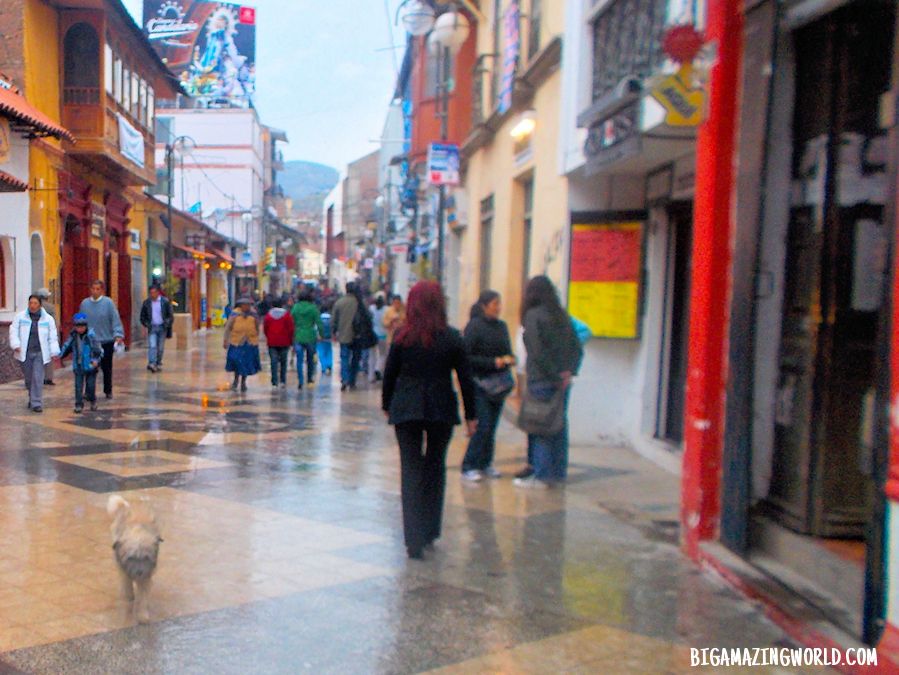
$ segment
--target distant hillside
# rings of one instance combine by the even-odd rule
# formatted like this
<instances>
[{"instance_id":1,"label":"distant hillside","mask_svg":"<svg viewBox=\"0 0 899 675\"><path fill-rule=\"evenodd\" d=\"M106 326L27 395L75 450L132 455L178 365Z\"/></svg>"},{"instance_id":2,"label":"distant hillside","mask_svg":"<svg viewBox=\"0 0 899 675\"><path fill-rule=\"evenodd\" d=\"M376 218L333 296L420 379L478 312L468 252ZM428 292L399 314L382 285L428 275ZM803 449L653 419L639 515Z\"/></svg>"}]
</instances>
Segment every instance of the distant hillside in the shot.
<instances>
[{"instance_id":1,"label":"distant hillside","mask_svg":"<svg viewBox=\"0 0 899 675\"><path fill-rule=\"evenodd\" d=\"M294 203L294 210L300 212L316 212L320 211L325 198L337 183L339 178L339 172L331 167L312 162L297 160L285 162L285 170L278 173L278 182L283 188L286 196L292 199Z\"/></svg>"}]
</instances>

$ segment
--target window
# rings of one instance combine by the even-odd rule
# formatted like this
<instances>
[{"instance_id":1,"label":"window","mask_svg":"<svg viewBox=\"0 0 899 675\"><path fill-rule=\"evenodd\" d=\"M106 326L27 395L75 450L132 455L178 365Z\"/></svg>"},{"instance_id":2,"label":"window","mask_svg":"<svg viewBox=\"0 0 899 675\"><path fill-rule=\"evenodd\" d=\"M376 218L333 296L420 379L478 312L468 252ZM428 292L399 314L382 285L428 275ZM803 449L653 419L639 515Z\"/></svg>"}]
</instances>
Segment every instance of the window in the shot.
<instances>
[{"instance_id":1,"label":"window","mask_svg":"<svg viewBox=\"0 0 899 675\"><path fill-rule=\"evenodd\" d=\"M174 118L171 116L161 116L156 118L155 123L155 135L157 142L164 144L170 144L174 137Z\"/></svg>"},{"instance_id":2,"label":"window","mask_svg":"<svg viewBox=\"0 0 899 675\"><path fill-rule=\"evenodd\" d=\"M113 77L114 73L113 68L113 52L111 46L106 42L104 52L104 74L105 90L109 95L113 95Z\"/></svg>"},{"instance_id":3,"label":"window","mask_svg":"<svg viewBox=\"0 0 899 675\"><path fill-rule=\"evenodd\" d=\"M31 292L35 292L38 289L44 287L44 253L42 240L39 234L35 233L31 235L30 246L31 268Z\"/></svg>"},{"instance_id":4,"label":"window","mask_svg":"<svg viewBox=\"0 0 899 675\"><path fill-rule=\"evenodd\" d=\"M13 280L11 276L14 270L13 257L8 249L10 242L9 238L4 237L0 237L0 308L10 309L14 309L6 290L13 288Z\"/></svg>"},{"instance_id":5,"label":"window","mask_svg":"<svg viewBox=\"0 0 899 675\"><path fill-rule=\"evenodd\" d=\"M140 79L136 72L132 71L131 76L131 104L129 108L131 115L135 120L139 119L140 101Z\"/></svg>"},{"instance_id":6,"label":"window","mask_svg":"<svg viewBox=\"0 0 899 675\"><path fill-rule=\"evenodd\" d=\"M626 77L647 77L662 65L664 61L661 43L667 8L667 0L616 0L593 21L593 73L592 94L594 102L609 93Z\"/></svg>"},{"instance_id":7,"label":"window","mask_svg":"<svg viewBox=\"0 0 899 675\"><path fill-rule=\"evenodd\" d=\"M100 87L100 42L96 31L89 23L78 23L69 28L64 39L64 103L70 105L90 105L99 103Z\"/></svg>"},{"instance_id":8,"label":"window","mask_svg":"<svg viewBox=\"0 0 899 675\"><path fill-rule=\"evenodd\" d=\"M122 97L121 104L126 110L130 110L131 106L131 75L130 70L127 65L123 65L122 88Z\"/></svg>"},{"instance_id":9,"label":"window","mask_svg":"<svg viewBox=\"0 0 899 675\"><path fill-rule=\"evenodd\" d=\"M529 21L528 44L528 60L532 59L540 50L540 36L542 3L541 0L531 0L531 5Z\"/></svg>"},{"instance_id":10,"label":"window","mask_svg":"<svg viewBox=\"0 0 899 675\"><path fill-rule=\"evenodd\" d=\"M117 57L116 57L113 64L113 96L116 101L121 104L123 100L122 75L123 71L123 65L121 60Z\"/></svg>"},{"instance_id":11,"label":"window","mask_svg":"<svg viewBox=\"0 0 899 675\"><path fill-rule=\"evenodd\" d=\"M492 234L494 215L494 197L491 195L481 201L480 206L480 274L479 278L480 290L484 290L490 287L492 247Z\"/></svg>"},{"instance_id":12,"label":"window","mask_svg":"<svg viewBox=\"0 0 899 675\"><path fill-rule=\"evenodd\" d=\"M140 89L138 115L139 120L146 128L147 124L147 83L142 78L140 81Z\"/></svg>"},{"instance_id":13,"label":"window","mask_svg":"<svg viewBox=\"0 0 899 675\"><path fill-rule=\"evenodd\" d=\"M155 115L155 92L149 84L147 88L146 113L146 122L147 128L153 128Z\"/></svg>"}]
</instances>

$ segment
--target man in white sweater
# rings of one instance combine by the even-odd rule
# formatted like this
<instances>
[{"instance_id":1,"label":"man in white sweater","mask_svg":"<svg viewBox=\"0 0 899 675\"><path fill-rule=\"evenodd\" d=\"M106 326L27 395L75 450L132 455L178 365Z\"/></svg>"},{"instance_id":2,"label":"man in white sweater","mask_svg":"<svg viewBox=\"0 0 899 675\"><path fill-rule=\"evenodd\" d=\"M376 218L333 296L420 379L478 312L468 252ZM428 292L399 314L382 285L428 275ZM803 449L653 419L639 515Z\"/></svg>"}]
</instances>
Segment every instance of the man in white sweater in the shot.
<instances>
[{"instance_id":1,"label":"man in white sweater","mask_svg":"<svg viewBox=\"0 0 899 675\"><path fill-rule=\"evenodd\" d=\"M91 284L91 296L82 301L79 311L88 317L88 326L95 334L103 349L103 355L100 366L103 374L103 387L106 398L111 400L113 391L113 357L115 346L124 342L124 328L118 311L112 299L104 295L105 285L103 281L97 280Z\"/></svg>"}]
</instances>

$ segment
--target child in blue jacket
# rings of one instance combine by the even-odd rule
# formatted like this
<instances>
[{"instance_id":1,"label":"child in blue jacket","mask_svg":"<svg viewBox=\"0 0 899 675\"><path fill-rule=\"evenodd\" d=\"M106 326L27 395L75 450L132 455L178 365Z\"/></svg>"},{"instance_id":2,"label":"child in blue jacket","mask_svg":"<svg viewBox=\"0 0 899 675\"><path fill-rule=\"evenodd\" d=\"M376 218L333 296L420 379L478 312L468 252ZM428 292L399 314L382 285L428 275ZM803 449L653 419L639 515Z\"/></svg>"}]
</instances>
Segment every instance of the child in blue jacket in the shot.
<instances>
[{"instance_id":1,"label":"child in blue jacket","mask_svg":"<svg viewBox=\"0 0 899 675\"><path fill-rule=\"evenodd\" d=\"M68 339L64 344L61 351L60 358L65 358L70 352L73 356L73 363L72 367L75 383L75 413L82 413L85 398L90 405L92 411L97 410L96 395L96 383L98 366L103 355L103 350L101 344L92 330L88 328L88 317L81 312L73 316L74 327Z\"/></svg>"}]
</instances>

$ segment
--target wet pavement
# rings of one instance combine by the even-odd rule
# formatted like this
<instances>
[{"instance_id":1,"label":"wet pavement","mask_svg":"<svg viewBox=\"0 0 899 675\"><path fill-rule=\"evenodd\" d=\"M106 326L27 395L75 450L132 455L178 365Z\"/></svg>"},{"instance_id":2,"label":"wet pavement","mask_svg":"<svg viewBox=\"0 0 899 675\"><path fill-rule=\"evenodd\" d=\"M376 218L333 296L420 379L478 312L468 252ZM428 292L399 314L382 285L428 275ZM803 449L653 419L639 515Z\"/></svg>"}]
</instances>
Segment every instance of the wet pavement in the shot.
<instances>
[{"instance_id":1,"label":"wet pavement","mask_svg":"<svg viewBox=\"0 0 899 675\"><path fill-rule=\"evenodd\" d=\"M330 377L297 392L295 371L288 390L272 390L265 373L251 379L247 394L229 392L218 335L188 352L169 351L163 373L147 373L140 349L116 361L116 395L95 413L72 414L71 374L47 391L44 415L27 413L21 384L0 386L0 529L0 673L410 673L436 670L447 673L632 673L703 672L690 666L689 647L759 647L792 644L760 612L716 578L690 564L677 549L678 480L623 449L572 447L570 483L566 488L544 492L515 489L509 477L478 485L462 484L457 473L466 442L459 432L451 445L444 535L424 562L406 560L401 532L398 457L390 427L385 426L375 386L344 394ZM150 607L152 623L137 626L120 597L104 503L112 491L151 504L164 536ZM510 474L520 465L524 444L521 434L504 421L499 436L497 467Z\"/></svg>"}]
</instances>

